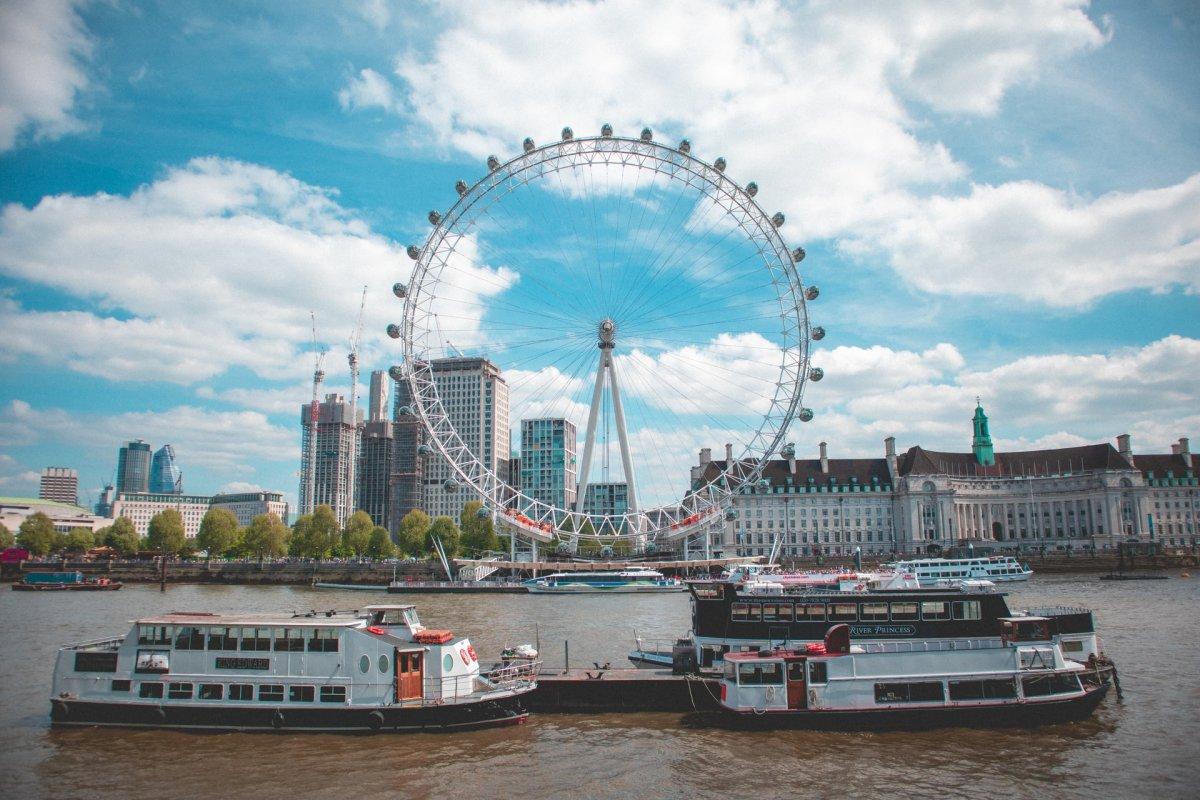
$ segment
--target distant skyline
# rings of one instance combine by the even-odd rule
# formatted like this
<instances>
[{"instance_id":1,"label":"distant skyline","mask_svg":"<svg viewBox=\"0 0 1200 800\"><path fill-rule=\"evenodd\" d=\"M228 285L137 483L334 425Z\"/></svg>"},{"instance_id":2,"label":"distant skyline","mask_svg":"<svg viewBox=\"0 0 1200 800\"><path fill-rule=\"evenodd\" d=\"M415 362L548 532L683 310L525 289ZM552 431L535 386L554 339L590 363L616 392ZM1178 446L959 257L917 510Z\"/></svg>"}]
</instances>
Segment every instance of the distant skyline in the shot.
<instances>
[{"instance_id":1,"label":"distant skyline","mask_svg":"<svg viewBox=\"0 0 1200 800\"><path fill-rule=\"evenodd\" d=\"M787 213L786 239L808 249L804 273L822 287L813 317L830 332L813 350L827 377L805 395L817 419L792 430L798 456L811 457L824 439L832 457L881 454L885 436L934 449L969 451L975 396L983 397L997 451L1108 441L1129 432L1136 452L1167 452L1180 435L1200 439L1200 61L1200 7L1191 2L895 2L840 4L640 2L268 3L217 7L199 2L27 0L0 4L0 408L0 494L35 496L43 466L78 469L80 501L87 505L113 476L119 446L132 440L172 444L192 494L256 488L280 491L297 508L301 405L311 399L311 310L327 347L325 392L348 393L347 350L364 284L368 286L361 375L396 364L399 350L383 331L401 312L390 285L408 278L404 245L424 241L427 211L452 203L454 180L480 178L487 155L513 156L525 136L550 142L565 124L588 135L607 122L628 136L648 125L667 140L688 137L705 159L725 155L737 181L758 180L763 205ZM521 268L495 265L489 273L512 284Z\"/></svg>"}]
</instances>

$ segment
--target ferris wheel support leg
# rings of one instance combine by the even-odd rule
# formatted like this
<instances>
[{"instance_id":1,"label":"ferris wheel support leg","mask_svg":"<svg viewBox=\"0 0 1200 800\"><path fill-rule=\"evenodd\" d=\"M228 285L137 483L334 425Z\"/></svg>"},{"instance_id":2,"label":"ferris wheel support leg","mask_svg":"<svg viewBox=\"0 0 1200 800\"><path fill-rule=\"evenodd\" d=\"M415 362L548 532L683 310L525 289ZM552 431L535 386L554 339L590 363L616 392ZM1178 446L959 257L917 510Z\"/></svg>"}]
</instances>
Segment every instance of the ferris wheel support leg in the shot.
<instances>
[{"instance_id":1,"label":"ferris wheel support leg","mask_svg":"<svg viewBox=\"0 0 1200 800\"><path fill-rule=\"evenodd\" d=\"M577 514L582 514L589 481L589 475L595 440L596 428L604 379L606 363L606 353L602 349L597 371L592 400L589 413L584 446L583 459L580 469L575 508ZM577 532L572 534L571 539L573 549L578 539ZM577 531L581 525L577 524L572 527Z\"/></svg>"},{"instance_id":2,"label":"ferris wheel support leg","mask_svg":"<svg viewBox=\"0 0 1200 800\"><path fill-rule=\"evenodd\" d=\"M610 378L613 406L627 488L628 512L636 512L638 508L636 494L636 480L634 475L623 408L617 375L611 355L611 350L607 350L604 354Z\"/></svg>"}]
</instances>

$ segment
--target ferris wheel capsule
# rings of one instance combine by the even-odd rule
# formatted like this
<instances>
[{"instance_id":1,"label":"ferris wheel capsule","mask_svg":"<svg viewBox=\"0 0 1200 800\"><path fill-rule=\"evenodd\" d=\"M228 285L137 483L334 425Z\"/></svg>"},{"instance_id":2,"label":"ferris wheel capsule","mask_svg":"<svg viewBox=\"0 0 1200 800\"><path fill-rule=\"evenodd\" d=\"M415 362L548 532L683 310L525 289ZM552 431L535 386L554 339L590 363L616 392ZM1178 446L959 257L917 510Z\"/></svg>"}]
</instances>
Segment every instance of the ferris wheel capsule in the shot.
<instances>
[{"instance_id":1,"label":"ferris wheel capsule","mask_svg":"<svg viewBox=\"0 0 1200 800\"><path fill-rule=\"evenodd\" d=\"M726 521L736 521L738 517L738 512L735 508L730 508L725 511L724 517Z\"/></svg>"},{"instance_id":2,"label":"ferris wheel capsule","mask_svg":"<svg viewBox=\"0 0 1200 800\"><path fill-rule=\"evenodd\" d=\"M429 212L428 217L429 223L435 226L440 224L442 218L441 213L435 210Z\"/></svg>"},{"instance_id":3,"label":"ferris wheel capsule","mask_svg":"<svg viewBox=\"0 0 1200 800\"><path fill-rule=\"evenodd\" d=\"M407 255L413 260L418 260L421 254L421 250L414 245L408 245L406 251Z\"/></svg>"},{"instance_id":4,"label":"ferris wheel capsule","mask_svg":"<svg viewBox=\"0 0 1200 800\"><path fill-rule=\"evenodd\" d=\"M481 506L476 512L477 519L483 520L490 519L491 513L485 506Z\"/></svg>"},{"instance_id":5,"label":"ferris wheel capsule","mask_svg":"<svg viewBox=\"0 0 1200 800\"><path fill-rule=\"evenodd\" d=\"M395 381L401 381L404 377L403 368L398 365L389 366L388 375Z\"/></svg>"},{"instance_id":6,"label":"ferris wheel capsule","mask_svg":"<svg viewBox=\"0 0 1200 800\"><path fill-rule=\"evenodd\" d=\"M387 326L386 331L388 336L393 339L399 339L401 335L401 329L397 324L392 323Z\"/></svg>"},{"instance_id":7,"label":"ferris wheel capsule","mask_svg":"<svg viewBox=\"0 0 1200 800\"><path fill-rule=\"evenodd\" d=\"M457 492L459 485L458 481L452 478L448 478L443 483L444 490L450 493Z\"/></svg>"},{"instance_id":8,"label":"ferris wheel capsule","mask_svg":"<svg viewBox=\"0 0 1200 800\"><path fill-rule=\"evenodd\" d=\"M565 542L560 542L556 547L556 553L560 555L565 555L571 553L571 547L569 543Z\"/></svg>"},{"instance_id":9,"label":"ferris wheel capsule","mask_svg":"<svg viewBox=\"0 0 1200 800\"><path fill-rule=\"evenodd\" d=\"M769 480L765 478L763 478L757 481L757 488L764 490L768 490L771 488L771 484Z\"/></svg>"},{"instance_id":10,"label":"ferris wheel capsule","mask_svg":"<svg viewBox=\"0 0 1200 800\"><path fill-rule=\"evenodd\" d=\"M498 158L494 155L490 155L487 159L486 163L489 171L493 172L499 168L500 162Z\"/></svg>"},{"instance_id":11,"label":"ferris wheel capsule","mask_svg":"<svg viewBox=\"0 0 1200 800\"><path fill-rule=\"evenodd\" d=\"M825 329L820 326L816 326L811 329L811 338L818 341L823 339L825 337L826 333Z\"/></svg>"},{"instance_id":12,"label":"ferris wheel capsule","mask_svg":"<svg viewBox=\"0 0 1200 800\"><path fill-rule=\"evenodd\" d=\"M431 455L433 451L431 446L427 444L422 444L417 447L416 451L418 455L425 456Z\"/></svg>"},{"instance_id":13,"label":"ferris wheel capsule","mask_svg":"<svg viewBox=\"0 0 1200 800\"><path fill-rule=\"evenodd\" d=\"M776 212L771 219L772 224L777 228L780 228L785 222L786 218L782 212Z\"/></svg>"},{"instance_id":14,"label":"ferris wheel capsule","mask_svg":"<svg viewBox=\"0 0 1200 800\"><path fill-rule=\"evenodd\" d=\"M652 141L653 136L653 132L649 127L645 127L641 132L640 137L642 142L648 142Z\"/></svg>"},{"instance_id":15,"label":"ferris wheel capsule","mask_svg":"<svg viewBox=\"0 0 1200 800\"><path fill-rule=\"evenodd\" d=\"M792 252L792 258L795 263L799 263L804 260L806 255L806 251L801 247L796 247Z\"/></svg>"},{"instance_id":16,"label":"ferris wheel capsule","mask_svg":"<svg viewBox=\"0 0 1200 800\"><path fill-rule=\"evenodd\" d=\"M456 193L460 196L464 195L468 191L468 187L465 181L461 180L456 181L455 186Z\"/></svg>"},{"instance_id":17,"label":"ferris wheel capsule","mask_svg":"<svg viewBox=\"0 0 1200 800\"><path fill-rule=\"evenodd\" d=\"M393 284L393 293L397 298L404 299L407 295L407 287L402 283L398 282Z\"/></svg>"},{"instance_id":18,"label":"ferris wheel capsule","mask_svg":"<svg viewBox=\"0 0 1200 800\"><path fill-rule=\"evenodd\" d=\"M810 370L809 375L809 379L815 382L822 380L824 376L824 370L819 367L815 367Z\"/></svg>"},{"instance_id":19,"label":"ferris wheel capsule","mask_svg":"<svg viewBox=\"0 0 1200 800\"><path fill-rule=\"evenodd\" d=\"M523 151L527 153L535 149L535 144L531 137L526 137L523 141L522 145L523 147Z\"/></svg>"},{"instance_id":20,"label":"ferris wheel capsule","mask_svg":"<svg viewBox=\"0 0 1200 800\"><path fill-rule=\"evenodd\" d=\"M414 411L411 406L405 405L406 406L401 406L398 410L399 415L407 417L414 415Z\"/></svg>"},{"instance_id":21,"label":"ferris wheel capsule","mask_svg":"<svg viewBox=\"0 0 1200 800\"><path fill-rule=\"evenodd\" d=\"M561 137L563 141L571 141L574 137L573 130L568 126L562 129L561 133Z\"/></svg>"},{"instance_id":22,"label":"ferris wheel capsule","mask_svg":"<svg viewBox=\"0 0 1200 800\"><path fill-rule=\"evenodd\" d=\"M727 165L726 161L723 157L719 157L713 162L713 167L719 172L723 173Z\"/></svg>"},{"instance_id":23,"label":"ferris wheel capsule","mask_svg":"<svg viewBox=\"0 0 1200 800\"><path fill-rule=\"evenodd\" d=\"M805 290L805 296L806 300L813 301L819 296L820 292L819 287L812 285Z\"/></svg>"},{"instance_id":24,"label":"ferris wheel capsule","mask_svg":"<svg viewBox=\"0 0 1200 800\"><path fill-rule=\"evenodd\" d=\"M797 416L802 422L810 422L814 416L812 409L806 407L800 409Z\"/></svg>"},{"instance_id":25,"label":"ferris wheel capsule","mask_svg":"<svg viewBox=\"0 0 1200 800\"><path fill-rule=\"evenodd\" d=\"M691 149L691 143L689 139L685 138L681 140L681 141L677 149L681 152L686 154L690 153Z\"/></svg>"},{"instance_id":26,"label":"ferris wheel capsule","mask_svg":"<svg viewBox=\"0 0 1200 800\"><path fill-rule=\"evenodd\" d=\"M614 554L614 548L610 545L605 545L600 548L599 554L601 558L611 558Z\"/></svg>"},{"instance_id":27,"label":"ferris wheel capsule","mask_svg":"<svg viewBox=\"0 0 1200 800\"><path fill-rule=\"evenodd\" d=\"M757 196L758 190L758 186L756 182L751 181L746 185L745 189L747 194L751 197Z\"/></svg>"},{"instance_id":28,"label":"ferris wheel capsule","mask_svg":"<svg viewBox=\"0 0 1200 800\"><path fill-rule=\"evenodd\" d=\"M601 126L601 136L604 138L609 138L613 136L613 128L610 124L606 123Z\"/></svg>"},{"instance_id":29,"label":"ferris wheel capsule","mask_svg":"<svg viewBox=\"0 0 1200 800\"><path fill-rule=\"evenodd\" d=\"M658 551L658 546L655 542L651 541L646 544L643 551L647 554L652 554Z\"/></svg>"},{"instance_id":30,"label":"ferris wheel capsule","mask_svg":"<svg viewBox=\"0 0 1200 800\"><path fill-rule=\"evenodd\" d=\"M790 459L795 457L795 448L794 443L786 443L781 450L782 457L786 459Z\"/></svg>"}]
</instances>

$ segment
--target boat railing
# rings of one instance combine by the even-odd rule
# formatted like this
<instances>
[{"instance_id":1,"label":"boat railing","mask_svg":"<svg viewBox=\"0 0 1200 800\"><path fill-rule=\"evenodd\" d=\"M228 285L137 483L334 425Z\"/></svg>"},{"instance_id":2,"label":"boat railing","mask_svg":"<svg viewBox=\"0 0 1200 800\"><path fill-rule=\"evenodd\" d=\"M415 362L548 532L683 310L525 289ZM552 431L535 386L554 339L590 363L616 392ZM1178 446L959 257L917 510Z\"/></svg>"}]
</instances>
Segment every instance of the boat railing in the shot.
<instances>
[{"instance_id":1,"label":"boat railing","mask_svg":"<svg viewBox=\"0 0 1200 800\"><path fill-rule=\"evenodd\" d=\"M960 639L908 641L870 642L858 644L867 653L905 653L997 649L1005 646L999 639L989 638Z\"/></svg>"},{"instance_id":2,"label":"boat railing","mask_svg":"<svg viewBox=\"0 0 1200 800\"><path fill-rule=\"evenodd\" d=\"M637 651L642 652L671 653L679 637L675 636L663 635L642 636L635 634L634 639Z\"/></svg>"},{"instance_id":3,"label":"boat railing","mask_svg":"<svg viewBox=\"0 0 1200 800\"><path fill-rule=\"evenodd\" d=\"M107 638L75 643L65 645L60 649L69 650L114 650L119 649L120 645L124 642L124 637L111 637Z\"/></svg>"},{"instance_id":4,"label":"boat railing","mask_svg":"<svg viewBox=\"0 0 1200 800\"><path fill-rule=\"evenodd\" d=\"M477 700L479 694L487 694L495 692L515 692L533 688L536 684L541 661L523 661L519 663L511 663L472 675L446 676L439 678L425 677L422 705L444 705Z\"/></svg>"},{"instance_id":5,"label":"boat railing","mask_svg":"<svg viewBox=\"0 0 1200 800\"><path fill-rule=\"evenodd\" d=\"M1036 616L1053 617L1092 613L1090 609L1082 607L1058 606L1048 606L1046 607L1035 607L1026 609L1027 614L1031 616Z\"/></svg>"}]
</instances>

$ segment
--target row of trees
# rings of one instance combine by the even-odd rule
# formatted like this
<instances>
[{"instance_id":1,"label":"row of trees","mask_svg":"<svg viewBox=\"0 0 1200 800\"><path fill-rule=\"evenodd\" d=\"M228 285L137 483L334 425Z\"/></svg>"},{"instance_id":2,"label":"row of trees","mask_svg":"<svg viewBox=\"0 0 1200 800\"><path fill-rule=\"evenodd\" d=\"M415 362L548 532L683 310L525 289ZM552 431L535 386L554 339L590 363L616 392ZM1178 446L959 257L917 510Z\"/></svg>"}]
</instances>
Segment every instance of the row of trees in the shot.
<instances>
[{"instance_id":1,"label":"row of trees","mask_svg":"<svg viewBox=\"0 0 1200 800\"><path fill-rule=\"evenodd\" d=\"M475 500L466 504L457 523L448 515L431 519L424 511L413 510L402 519L395 539L383 527L375 525L367 513L359 509L340 528L332 509L326 504L297 519L291 529L274 514L256 516L247 527L240 527L234 514L226 509L210 509L204 516L194 541L187 540L182 518L176 509L166 509L151 518L146 538L139 537L131 521L123 517L94 532L77 528L65 534L55 530L53 521L43 513L34 513L23 521L16 536L0 524L0 547L11 547L14 542L38 557L55 552L80 553L99 545L106 545L127 556L142 550L188 555L203 551L210 557L277 557L287 554L306 558L351 557L390 558L398 556L423 556L434 552L433 538L439 538L448 555L474 555L501 547L490 516L478 514L482 504Z\"/></svg>"}]
</instances>

